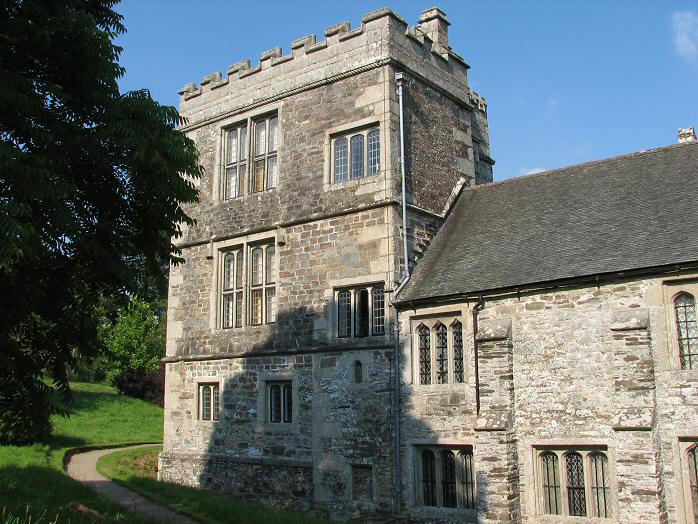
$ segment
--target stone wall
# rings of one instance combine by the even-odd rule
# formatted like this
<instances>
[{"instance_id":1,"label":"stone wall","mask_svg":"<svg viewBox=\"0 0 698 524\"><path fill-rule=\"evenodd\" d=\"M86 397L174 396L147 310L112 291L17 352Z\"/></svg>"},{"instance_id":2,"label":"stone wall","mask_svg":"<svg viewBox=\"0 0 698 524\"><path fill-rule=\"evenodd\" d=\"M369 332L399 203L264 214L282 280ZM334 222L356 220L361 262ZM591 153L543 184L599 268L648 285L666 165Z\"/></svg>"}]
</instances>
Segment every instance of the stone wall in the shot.
<instances>
[{"instance_id":1,"label":"stone wall","mask_svg":"<svg viewBox=\"0 0 698 524\"><path fill-rule=\"evenodd\" d=\"M401 313L401 332L405 338L402 400L404 404L403 435L405 507L414 517L428 518L434 510L413 506L415 483L409 457L415 442L475 442L475 469L484 486L478 486L480 522L573 522L574 518L542 516L536 477L535 450L546 446L561 449L604 449L609 456L613 522L691 522L685 512L687 496L684 483L687 473L685 449L698 439L698 413L696 397L698 372L678 369L675 340L672 336L673 311L670 298L680 289L698 285L696 275L682 274L639 279L601 281L593 287L580 286L486 298L478 336L481 410L478 418L474 417L475 399L474 360L472 340L472 302L408 309ZM463 323L467 360L466 383L424 386L415 383L416 355L413 342L416 319L450 317L456 313ZM448 419L441 413L456 393L461 399Z\"/></svg>"}]
</instances>

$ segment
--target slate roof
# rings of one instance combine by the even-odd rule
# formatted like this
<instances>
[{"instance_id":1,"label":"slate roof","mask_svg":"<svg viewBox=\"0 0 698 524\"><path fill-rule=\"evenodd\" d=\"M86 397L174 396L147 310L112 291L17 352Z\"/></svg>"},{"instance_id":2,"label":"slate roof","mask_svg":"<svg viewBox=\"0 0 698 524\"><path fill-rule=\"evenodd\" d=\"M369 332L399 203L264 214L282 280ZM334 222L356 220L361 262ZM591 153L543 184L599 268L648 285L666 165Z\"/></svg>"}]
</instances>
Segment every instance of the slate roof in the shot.
<instances>
[{"instance_id":1,"label":"slate roof","mask_svg":"<svg viewBox=\"0 0 698 524\"><path fill-rule=\"evenodd\" d=\"M398 303L461 294L473 294L601 274L698 261L698 142L676 145L578 165L475 187L462 192L441 229L415 268L412 277L397 298Z\"/></svg>"}]
</instances>

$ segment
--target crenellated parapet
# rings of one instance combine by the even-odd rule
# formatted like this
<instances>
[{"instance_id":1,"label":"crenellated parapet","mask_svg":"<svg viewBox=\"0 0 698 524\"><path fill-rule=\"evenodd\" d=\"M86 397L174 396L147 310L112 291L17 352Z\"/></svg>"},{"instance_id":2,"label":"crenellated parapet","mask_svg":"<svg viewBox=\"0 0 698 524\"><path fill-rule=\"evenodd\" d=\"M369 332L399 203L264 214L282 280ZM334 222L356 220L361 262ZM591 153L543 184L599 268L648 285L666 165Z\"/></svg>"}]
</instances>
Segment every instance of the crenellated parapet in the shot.
<instances>
[{"instance_id":1,"label":"crenellated parapet","mask_svg":"<svg viewBox=\"0 0 698 524\"><path fill-rule=\"evenodd\" d=\"M249 59L241 61L227 68L226 77L220 72L215 72L202 78L199 84L189 83L180 90L182 111L194 122L207 119L216 111L222 112L233 106L243 107L262 93L271 97L278 96L283 92L301 89L305 85L314 85L326 79L358 72L376 64L393 63L427 79L440 83L439 87L468 104L472 102L467 87L467 63L448 46L448 21L445 14L437 8L424 11L420 17L418 26L410 27L404 19L390 9L384 8L364 15L360 27L353 29L348 20L329 27L324 32L324 40L318 42L316 35L307 35L292 42L286 55L280 46L262 53L254 66ZM232 97L238 101L228 100L222 108L219 99Z\"/></svg>"}]
</instances>

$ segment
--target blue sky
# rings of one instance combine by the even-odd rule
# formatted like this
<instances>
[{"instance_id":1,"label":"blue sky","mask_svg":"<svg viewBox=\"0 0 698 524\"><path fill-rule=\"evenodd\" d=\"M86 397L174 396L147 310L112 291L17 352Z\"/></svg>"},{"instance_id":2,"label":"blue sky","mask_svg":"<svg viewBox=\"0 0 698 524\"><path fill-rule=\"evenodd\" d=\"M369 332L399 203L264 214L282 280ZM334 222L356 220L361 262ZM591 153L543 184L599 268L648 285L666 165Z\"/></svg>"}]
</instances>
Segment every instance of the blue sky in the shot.
<instances>
[{"instance_id":1,"label":"blue sky","mask_svg":"<svg viewBox=\"0 0 698 524\"><path fill-rule=\"evenodd\" d=\"M347 19L357 28L364 13L387 5L414 26L422 9L438 5L450 17L450 46L470 64L470 87L487 99L495 180L675 143L679 127L698 126L698 1L603 0L553 1L384 1L355 0L351 3L330 1L241 1L125 0L116 8L123 16L128 33L117 41L124 49L121 60L127 71L121 82L122 91L146 87L161 104L178 105L177 91L185 84L215 71L225 72L228 66L248 57L254 65L260 53L280 45L286 54L293 39L315 32L320 40L325 28Z\"/></svg>"}]
</instances>

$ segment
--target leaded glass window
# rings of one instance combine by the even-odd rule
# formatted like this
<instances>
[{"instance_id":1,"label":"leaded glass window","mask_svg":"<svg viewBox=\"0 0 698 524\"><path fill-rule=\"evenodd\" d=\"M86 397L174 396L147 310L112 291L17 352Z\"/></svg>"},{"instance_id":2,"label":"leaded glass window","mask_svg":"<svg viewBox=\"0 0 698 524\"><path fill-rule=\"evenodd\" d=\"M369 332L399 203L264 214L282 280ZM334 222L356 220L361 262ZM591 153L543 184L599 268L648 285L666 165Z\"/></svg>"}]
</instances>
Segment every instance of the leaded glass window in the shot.
<instances>
[{"instance_id":1,"label":"leaded glass window","mask_svg":"<svg viewBox=\"0 0 698 524\"><path fill-rule=\"evenodd\" d=\"M567 494L569 515L574 516L586 516L586 505L584 479L584 475L583 460L581 455L577 453L570 453L565 456Z\"/></svg>"},{"instance_id":2,"label":"leaded glass window","mask_svg":"<svg viewBox=\"0 0 698 524\"><path fill-rule=\"evenodd\" d=\"M428 327L423 325L418 328L419 369L419 382L424 385L431 384L431 342L430 331Z\"/></svg>"},{"instance_id":3,"label":"leaded glass window","mask_svg":"<svg viewBox=\"0 0 698 524\"><path fill-rule=\"evenodd\" d=\"M698 369L698 327L696 319L696 311L695 300L693 296L687 293L682 293L676 297L674 302L677 330L679 353L682 369Z\"/></svg>"},{"instance_id":4,"label":"leaded glass window","mask_svg":"<svg viewBox=\"0 0 698 524\"><path fill-rule=\"evenodd\" d=\"M278 165L277 160L278 138L278 118L274 115L258 120L254 122L254 162L252 176L252 192L259 192L276 187L278 180Z\"/></svg>"},{"instance_id":5,"label":"leaded glass window","mask_svg":"<svg viewBox=\"0 0 698 524\"><path fill-rule=\"evenodd\" d=\"M436 482L435 459L434 453L430 450L427 449L422 451L422 475L423 497L423 502L425 506L436 506L437 502L436 497Z\"/></svg>"},{"instance_id":6,"label":"leaded glass window","mask_svg":"<svg viewBox=\"0 0 698 524\"><path fill-rule=\"evenodd\" d=\"M352 326L351 320L352 316L351 309L351 291L347 290L343 290L338 293L338 337L343 338L351 336Z\"/></svg>"},{"instance_id":7,"label":"leaded glass window","mask_svg":"<svg viewBox=\"0 0 698 524\"><path fill-rule=\"evenodd\" d=\"M351 179L358 179L364 176L364 135L353 135L350 140L351 152Z\"/></svg>"},{"instance_id":8,"label":"leaded glass window","mask_svg":"<svg viewBox=\"0 0 698 524\"><path fill-rule=\"evenodd\" d=\"M345 182L348 178L348 138L342 137L335 140L334 147L334 182Z\"/></svg>"},{"instance_id":9,"label":"leaded glass window","mask_svg":"<svg viewBox=\"0 0 698 524\"><path fill-rule=\"evenodd\" d=\"M453 361L453 365L454 383L464 383L464 359L463 344L462 325L460 321L455 321L451 326Z\"/></svg>"},{"instance_id":10,"label":"leaded glass window","mask_svg":"<svg viewBox=\"0 0 698 524\"><path fill-rule=\"evenodd\" d=\"M561 514L562 510L561 501L561 489L559 475L559 467L557 455L551 452L543 452L540 456L542 484L544 508L544 512L548 514Z\"/></svg>"},{"instance_id":11,"label":"leaded glass window","mask_svg":"<svg viewBox=\"0 0 698 524\"><path fill-rule=\"evenodd\" d=\"M436 380L438 384L444 384L448 383L448 342L447 329L445 325L438 323L435 330L436 370Z\"/></svg>"},{"instance_id":12,"label":"leaded glass window","mask_svg":"<svg viewBox=\"0 0 698 524\"><path fill-rule=\"evenodd\" d=\"M223 279L222 296L222 328L240 327L242 324L242 306L244 290L242 273L243 267L243 257L241 249L225 253L223 257Z\"/></svg>"},{"instance_id":13,"label":"leaded glass window","mask_svg":"<svg viewBox=\"0 0 698 524\"><path fill-rule=\"evenodd\" d=\"M374 286L372 290L373 312L372 317L373 331L373 335L383 335L385 332L385 294L383 286Z\"/></svg>"},{"instance_id":14,"label":"leaded glass window","mask_svg":"<svg viewBox=\"0 0 698 524\"><path fill-rule=\"evenodd\" d=\"M379 173L380 169L380 133L378 128L374 128L368 132L367 138L368 148L368 169L367 171L368 175L375 175Z\"/></svg>"},{"instance_id":15,"label":"leaded glass window","mask_svg":"<svg viewBox=\"0 0 698 524\"><path fill-rule=\"evenodd\" d=\"M463 506L467 508L475 509L475 487L473 465L473 455L472 450L463 450L459 452L459 458L461 461L461 487L463 495Z\"/></svg>"},{"instance_id":16,"label":"leaded glass window","mask_svg":"<svg viewBox=\"0 0 698 524\"><path fill-rule=\"evenodd\" d=\"M292 423L292 418L293 403L292 396L292 384L289 382L276 382L268 384L268 393L269 403L268 420L272 423Z\"/></svg>"},{"instance_id":17,"label":"leaded glass window","mask_svg":"<svg viewBox=\"0 0 698 524\"><path fill-rule=\"evenodd\" d=\"M364 288L355 291L355 337L365 337L369 335L369 290Z\"/></svg>"},{"instance_id":18,"label":"leaded glass window","mask_svg":"<svg viewBox=\"0 0 698 524\"><path fill-rule=\"evenodd\" d=\"M199 384L199 418L202 420L219 420L220 405L219 384L213 383L215 384Z\"/></svg>"},{"instance_id":19,"label":"leaded glass window","mask_svg":"<svg viewBox=\"0 0 698 524\"><path fill-rule=\"evenodd\" d=\"M610 506L611 502L609 482L608 481L608 460L605 454L595 453L589 456L590 470L590 481L592 508L592 515L598 517L611 517Z\"/></svg>"},{"instance_id":20,"label":"leaded glass window","mask_svg":"<svg viewBox=\"0 0 698 524\"><path fill-rule=\"evenodd\" d=\"M245 125L236 128L225 130L225 172L223 192L226 200L240 196L242 192L241 182L246 174L247 146L247 126Z\"/></svg>"},{"instance_id":21,"label":"leaded glass window","mask_svg":"<svg viewBox=\"0 0 698 524\"><path fill-rule=\"evenodd\" d=\"M276 289L275 285L276 271L276 254L274 245L267 246L255 246L250 249L250 308L249 317L251 325L270 324L276 321Z\"/></svg>"},{"instance_id":22,"label":"leaded glass window","mask_svg":"<svg viewBox=\"0 0 698 524\"><path fill-rule=\"evenodd\" d=\"M448 450L441 452L442 464L442 498L444 507L457 507L456 474L456 464L454 452Z\"/></svg>"}]
</instances>

